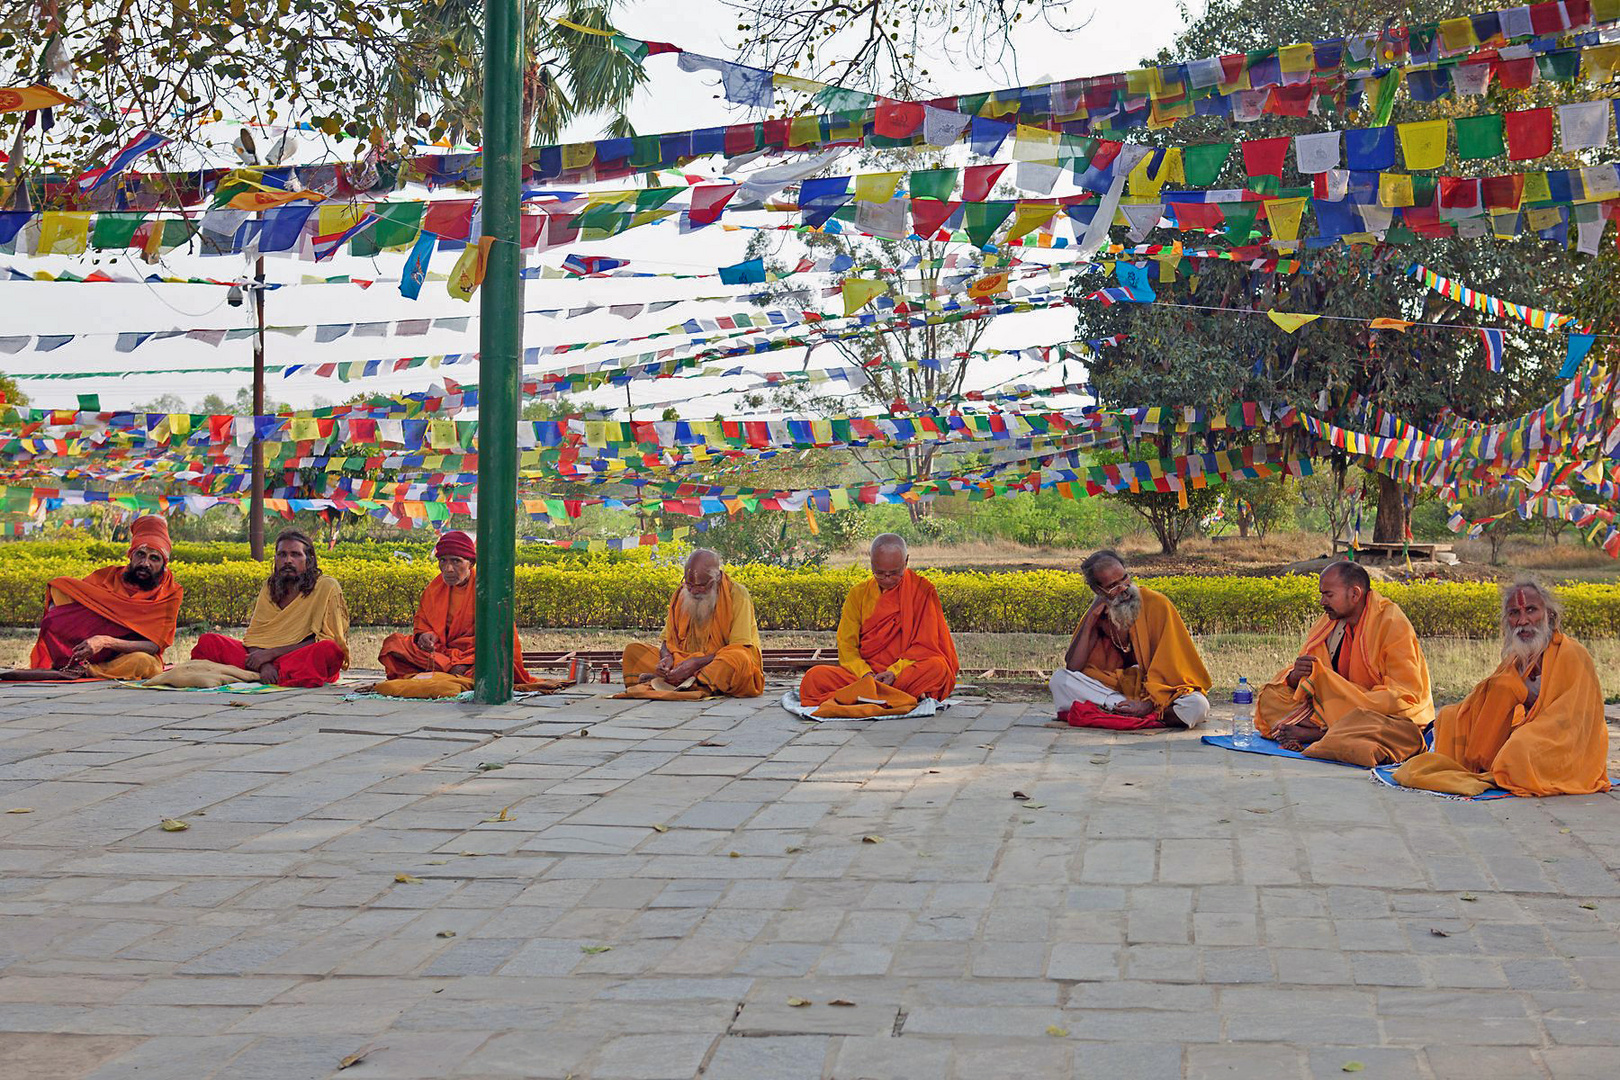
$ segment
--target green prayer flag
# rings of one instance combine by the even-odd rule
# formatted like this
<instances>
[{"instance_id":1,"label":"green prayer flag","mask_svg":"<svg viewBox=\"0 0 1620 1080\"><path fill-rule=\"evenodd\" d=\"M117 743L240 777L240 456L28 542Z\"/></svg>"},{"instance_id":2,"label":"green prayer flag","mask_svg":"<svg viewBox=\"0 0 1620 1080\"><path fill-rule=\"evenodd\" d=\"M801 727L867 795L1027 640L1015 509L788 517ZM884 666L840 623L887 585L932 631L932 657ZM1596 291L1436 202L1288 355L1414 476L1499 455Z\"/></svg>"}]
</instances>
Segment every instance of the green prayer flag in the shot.
<instances>
[{"instance_id":1,"label":"green prayer flag","mask_svg":"<svg viewBox=\"0 0 1620 1080\"><path fill-rule=\"evenodd\" d=\"M1255 222L1261 203L1255 201L1220 203L1225 219L1225 238L1234 245L1240 246L1247 243L1253 232Z\"/></svg>"},{"instance_id":2,"label":"green prayer flag","mask_svg":"<svg viewBox=\"0 0 1620 1080\"><path fill-rule=\"evenodd\" d=\"M1473 160L1498 157L1504 153L1503 120L1501 114L1488 114L1483 116L1460 118L1453 121L1457 138L1458 160Z\"/></svg>"},{"instance_id":3,"label":"green prayer flag","mask_svg":"<svg viewBox=\"0 0 1620 1080\"><path fill-rule=\"evenodd\" d=\"M965 203L963 209L963 225L971 242L976 246L982 248L989 243L990 238L1013 211L1015 204L1011 201L998 200L979 203Z\"/></svg>"},{"instance_id":4,"label":"green prayer flag","mask_svg":"<svg viewBox=\"0 0 1620 1080\"><path fill-rule=\"evenodd\" d=\"M672 187L649 188L639 191L636 196L636 203L635 208L637 212L643 212L658 209L677 195L690 189L683 187Z\"/></svg>"},{"instance_id":5,"label":"green prayer flag","mask_svg":"<svg viewBox=\"0 0 1620 1080\"><path fill-rule=\"evenodd\" d=\"M611 45L639 64L644 61L650 52L648 45L644 42L615 33L610 39Z\"/></svg>"},{"instance_id":6,"label":"green prayer flag","mask_svg":"<svg viewBox=\"0 0 1620 1080\"><path fill-rule=\"evenodd\" d=\"M630 161L631 166L639 169L656 165L662 161L661 140L658 135L633 137Z\"/></svg>"},{"instance_id":7,"label":"green prayer flag","mask_svg":"<svg viewBox=\"0 0 1620 1080\"><path fill-rule=\"evenodd\" d=\"M1233 148L1233 142L1185 146L1183 150L1183 169L1188 187L1208 187L1215 183Z\"/></svg>"},{"instance_id":8,"label":"green prayer flag","mask_svg":"<svg viewBox=\"0 0 1620 1080\"><path fill-rule=\"evenodd\" d=\"M78 410L81 412L101 412L101 407L99 399L99 394L91 393L89 394L78 394Z\"/></svg>"},{"instance_id":9,"label":"green prayer flag","mask_svg":"<svg viewBox=\"0 0 1620 1080\"><path fill-rule=\"evenodd\" d=\"M1581 49L1566 49L1544 53L1537 57L1541 78L1545 80L1557 82L1573 82L1578 77L1582 60Z\"/></svg>"},{"instance_id":10,"label":"green prayer flag","mask_svg":"<svg viewBox=\"0 0 1620 1080\"><path fill-rule=\"evenodd\" d=\"M989 93L975 93L977 94L959 95L957 99L957 111L967 116L977 116L990 99Z\"/></svg>"},{"instance_id":11,"label":"green prayer flag","mask_svg":"<svg viewBox=\"0 0 1620 1080\"><path fill-rule=\"evenodd\" d=\"M933 199L943 202L949 201L957 182L958 170L954 168L913 171L909 175L909 191L912 198L922 198Z\"/></svg>"},{"instance_id":12,"label":"green prayer flag","mask_svg":"<svg viewBox=\"0 0 1620 1080\"><path fill-rule=\"evenodd\" d=\"M134 235L147 216L141 213L116 213L104 212L96 215L90 239L90 246L97 249L112 249L129 247L133 241Z\"/></svg>"},{"instance_id":13,"label":"green prayer flag","mask_svg":"<svg viewBox=\"0 0 1620 1080\"><path fill-rule=\"evenodd\" d=\"M421 225L425 204L419 201L374 206L373 212L378 220L374 227L360 236L369 235L375 248L383 250L406 247L414 243L421 230ZM358 238L351 243L358 243Z\"/></svg>"}]
</instances>

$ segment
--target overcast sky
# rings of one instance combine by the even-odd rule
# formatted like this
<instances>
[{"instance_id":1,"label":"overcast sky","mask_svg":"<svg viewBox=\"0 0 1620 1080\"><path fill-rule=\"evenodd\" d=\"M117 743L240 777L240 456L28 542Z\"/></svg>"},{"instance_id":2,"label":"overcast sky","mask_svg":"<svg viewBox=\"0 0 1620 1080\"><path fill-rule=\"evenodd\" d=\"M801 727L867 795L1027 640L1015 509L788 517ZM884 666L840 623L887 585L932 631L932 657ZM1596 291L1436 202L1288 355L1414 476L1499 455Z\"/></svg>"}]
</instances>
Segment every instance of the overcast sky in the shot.
<instances>
[{"instance_id":1,"label":"overcast sky","mask_svg":"<svg viewBox=\"0 0 1620 1080\"><path fill-rule=\"evenodd\" d=\"M208 285L4 283L6 302L0 306L0 334L90 334L47 354L28 351L0 358L0 372L129 371L127 378L21 382L35 404L71 406L79 393L99 392L103 409L125 408L173 393L192 406L210 392L229 398L251 379L246 373L140 374L166 367L251 365L250 340L211 346L184 340L149 343L128 354L114 352L117 332L251 326L251 310L227 306L224 289ZM272 326L473 315L466 332L314 343L312 334L268 337L267 363L311 363L477 351L478 299L467 305L447 296L442 282L428 282L416 303L399 297L396 286L294 285L268 293L267 319ZM1119 71L1170 42L1182 23L1173 0L1139 0L1128 5L1100 5L1087 26L1064 37L1043 25L1022 26L1015 36L1016 64L1004 73L932 65L941 94ZM551 250L538 258L554 266L570 251L632 259L647 269L700 272L740 260L749 234L713 228L682 238L670 224L639 228L612 239ZM748 118L721 98L714 76L681 72L670 55L648 60L649 82L629 111L638 131L648 133L735 122ZM716 0L646 0L626 6L617 26L625 33L720 57L732 55L726 29L736 27L736 14ZM529 282L524 305L529 309L713 295L729 291L712 278L691 283L666 279ZM526 345L646 334L692 316L745 310L746 303L733 300L684 305L628 321L602 311L567 321L530 316L526 323ZM417 390L427 387L437 375L421 370L347 384L311 376L270 377L270 397L299 407L344 399L359 391ZM999 319L984 345L1002 348L1058 341L1073 333L1072 310ZM284 258L267 259L271 280L294 283L305 273L398 277L405 255L393 252L368 261L339 257L317 265ZM36 260L0 255L0 266L86 273L100 265L144 273L152 269L134 258L104 255ZM165 259L165 274L234 278L244 270L240 257L178 258ZM638 406L690 394L696 387L666 383L635 387ZM1029 369L1027 365L988 371L970 383L979 387ZM567 132L569 138L588 139L600 134L599 120ZM713 415L721 397L690 404L691 415ZM464 364L444 372L464 382L476 379L476 366ZM446 273L457 256L449 252L434 259L433 270ZM778 354L761 368L787 369L792 358ZM1077 3L1068 19L1082 23L1089 12ZM641 348L585 353L591 359ZM598 398L622 401L622 390Z\"/></svg>"}]
</instances>

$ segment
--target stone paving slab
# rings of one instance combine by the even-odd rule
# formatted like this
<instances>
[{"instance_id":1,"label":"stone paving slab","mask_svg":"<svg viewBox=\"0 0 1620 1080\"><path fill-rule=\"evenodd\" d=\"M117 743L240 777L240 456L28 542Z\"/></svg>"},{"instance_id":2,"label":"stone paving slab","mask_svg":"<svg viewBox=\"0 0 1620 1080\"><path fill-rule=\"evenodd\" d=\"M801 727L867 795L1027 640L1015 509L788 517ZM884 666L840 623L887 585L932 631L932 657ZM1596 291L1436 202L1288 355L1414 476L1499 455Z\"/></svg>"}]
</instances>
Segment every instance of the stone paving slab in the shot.
<instances>
[{"instance_id":1,"label":"stone paving slab","mask_svg":"<svg viewBox=\"0 0 1620 1080\"><path fill-rule=\"evenodd\" d=\"M338 688L229 699L83 685L7 687L0 699L0 811L0 849L0 1075L27 1078L299 1080L332 1076L371 1077L862 1080L1070 1076L1086 1078L1329 1077L1358 1061L1369 1078L1613 1077L1620 1048L1620 817L1615 795L1465 804L1378 787L1357 770L1214 751L1189 733L1136 735L1053 727L1044 704L974 700L928 719L806 724L780 710L774 685L757 701L658 703L611 699L601 687L487 709L471 704L345 700Z\"/></svg>"}]
</instances>

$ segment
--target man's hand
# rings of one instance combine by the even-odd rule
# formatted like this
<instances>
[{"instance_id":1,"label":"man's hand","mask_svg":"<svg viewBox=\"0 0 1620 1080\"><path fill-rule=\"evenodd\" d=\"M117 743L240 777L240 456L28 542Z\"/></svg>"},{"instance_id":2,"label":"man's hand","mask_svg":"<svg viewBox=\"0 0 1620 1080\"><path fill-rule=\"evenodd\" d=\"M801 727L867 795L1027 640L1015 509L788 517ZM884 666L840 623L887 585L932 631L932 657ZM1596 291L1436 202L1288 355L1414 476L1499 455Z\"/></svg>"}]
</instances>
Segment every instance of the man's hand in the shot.
<instances>
[{"instance_id":1,"label":"man's hand","mask_svg":"<svg viewBox=\"0 0 1620 1080\"><path fill-rule=\"evenodd\" d=\"M1316 657L1309 655L1302 655L1297 658L1286 677L1286 682L1290 689L1296 689L1300 681L1311 676L1317 661Z\"/></svg>"},{"instance_id":2,"label":"man's hand","mask_svg":"<svg viewBox=\"0 0 1620 1080\"><path fill-rule=\"evenodd\" d=\"M416 636L415 642L419 648L426 652L432 653L438 643L436 635L430 631L421 633Z\"/></svg>"},{"instance_id":3,"label":"man's hand","mask_svg":"<svg viewBox=\"0 0 1620 1080\"><path fill-rule=\"evenodd\" d=\"M273 663L268 650L264 649L247 649L243 667L248 670L258 671Z\"/></svg>"},{"instance_id":4,"label":"man's hand","mask_svg":"<svg viewBox=\"0 0 1620 1080\"><path fill-rule=\"evenodd\" d=\"M450 673L459 676L466 676L472 670L470 665L452 665L449 670Z\"/></svg>"},{"instance_id":5,"label":"man's hand","mask_svg":"<svg viewBox=\"0 0 1620 1080\"><path fill-rule=\"evenodd\" d=\"M1113 707L1109 711L1128 717L1146 717L1157 711L1151 701L1134 700L1129 699Z\"/></svg>"},{"instance_id":6,"label":"man's hand","mask_svg":"<svg viewBox=\"0 0 1620 1080\"><path fill-rule=\"evenodd\" d=\"M72 651L71 656L73 660L81 662L88 662L95 656L105 650L114 646L116 639L106 635L93 635L80 642Z\"/></svg>"},{"instance_id":7,"label":"man's hand","mask_svg":"<svg viewBox=\"0 0 1620 1080\"><path fill-rule=\"evenodd\" d=\"M277 683L279 675L275 662L271 662L265 664L258 668L259 676L261 682L268 685L273 685Z\"/></svg>"},{"instance_id":8,"label":"man's hand","mask_svg":"<svg viewBox=\"0 0 1620 1080\"><path fill-rule=\"evenodd\" d=\"M1107 601L1102 598L1097 598L1088 609L1082 620L1084 626L1095 627L1104 616L1107 609Z\"/></svg>"},{"instance_id":9,"label":"man's hand","mask_svg":"<svg viewBox=\"0 0 1620 1080\"><path fill-rule=\"evenodd\" d=\"M875 682L880 684L892 686L895 682L897 677L895 673L885 670L886 671L873 672L872 676Z\"/></svg>"},{"instance_id":10,"label":"man's hand","mask_svg":"<svg viewBox=\"0 0 1620 1080\"><path fill-rule=\"evenodd\" d=\"M681 684L701 671L706 664L700 657L694 657L675 665L665 677L666 681L677 686Z\"/></svg>"}]
</instances>

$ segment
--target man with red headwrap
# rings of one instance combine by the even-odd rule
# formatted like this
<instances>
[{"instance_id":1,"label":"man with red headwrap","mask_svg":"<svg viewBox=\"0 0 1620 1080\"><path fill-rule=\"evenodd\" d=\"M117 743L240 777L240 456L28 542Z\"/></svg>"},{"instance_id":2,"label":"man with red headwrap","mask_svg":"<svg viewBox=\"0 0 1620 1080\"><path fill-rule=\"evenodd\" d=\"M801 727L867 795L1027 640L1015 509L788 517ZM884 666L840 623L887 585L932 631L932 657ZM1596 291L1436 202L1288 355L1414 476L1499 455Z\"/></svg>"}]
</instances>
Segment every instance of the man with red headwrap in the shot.
<instances>
[{"instance_id":1,"label":"man with red headwrap","mask_svg":"<svg viewBox=\"0 0 1620 1080\"><path fill-rule=\"evenodd\" d=\"M389 679L409 679L426 673L445 672L459 676L470 676L475 656L475 620L476 548L472 538L458 529L445 532L433 550L441 572L425 589L414 621L413 634L397 633L389 636L382 645L379 659ZM523 664L521 643L514 627L513 642L514 685L531 683L531 679Z\"/></svg>"},{"instance_id":2,"label":"man with red headwrap","mask_svg":"<svg viewBox=\"0 0 1620 1080\"><path fill-rule=\"evenodd\" d=\"M41 673L32 675L12 674L17 678L98 677L121 679L149 678L162 670L162 653L173 644L184 589L174 580L168 566L172 548L165 518L149 515L133 522L127 564L104 567L81 579L62 577L49 581L37 642L31 654L31 668Z\"/></svg>"}]
</instances>

